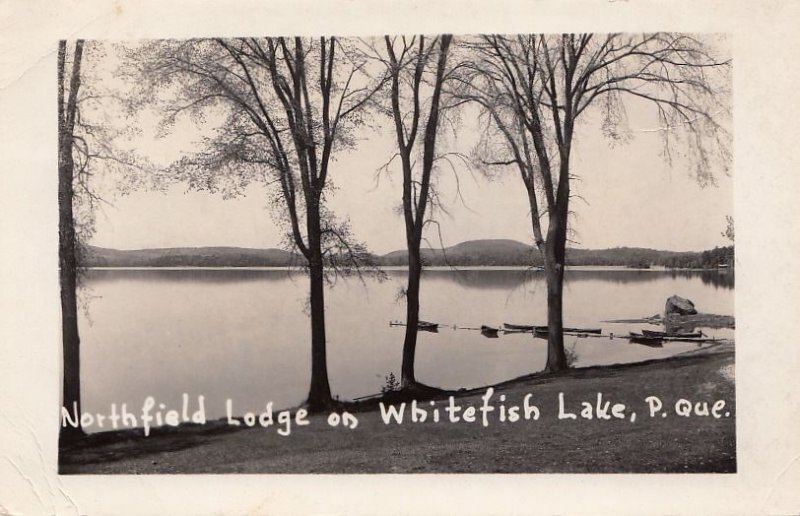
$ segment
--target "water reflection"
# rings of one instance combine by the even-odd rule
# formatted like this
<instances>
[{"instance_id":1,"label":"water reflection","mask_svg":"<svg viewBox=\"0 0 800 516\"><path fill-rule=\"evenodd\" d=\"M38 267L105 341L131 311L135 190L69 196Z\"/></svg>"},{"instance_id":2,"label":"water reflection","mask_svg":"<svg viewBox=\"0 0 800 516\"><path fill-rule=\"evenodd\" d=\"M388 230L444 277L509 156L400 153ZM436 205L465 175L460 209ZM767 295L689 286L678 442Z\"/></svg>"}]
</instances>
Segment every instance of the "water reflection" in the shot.
<instances>
[{"instance_id":1,"label":"water reflection","mask_svg":"<svg viewBox=\"0 0 800 516\"><path fill-rule=\"evenodd\" d=\"M206 396L208 417L223 417L226 398L233 399L238 411L263 411L265 402L273 401L276 407L290 407L303 401L309 385L310 327L306 307L307 281L301 272L282 270L89 270L84 283L93 292L80 321L82 348L82 384L85 410L103 412L113 403L140 406L148 395L170 404L180 403L181 393ZM423 274L420 318L443 325L438 333L420 332L417 353L417 379L427 384L451 389L480 387L541 370L545 364L547 343L527 333L496 333L488 339L479 331L482 326L497 328L505 322L543 325L546 320L545 278L542 272L519 270L428 270ZM388 281L346 279L325 290L329 377L334 394L346 400L379 392L388 372L400 373L404 328L390 326L389 321L405 320L405 304L396 300L397 289L405 283L406 271L390 271ZM603 333L625 334L640 330L643 324L608 324L601 321L638 317L662 311L666 298L675 293L693 300L700 311L721 314L733 313L733 282L715 280L726 273L614 270L567 270L564 297L565 325L584 328L603 326ZM568 338L564 339L576 366L601 365L669 356L696 347L694 342L669 342L658 348L636 345L622 338ZM733 337L733 330L713 330L718 337ZM476 330L453 329L454 325Z\"/></svg>"},{"instance_id":2,"label":"water reflection","mask_svg":"<svg viewBox=\"0 0 800 516\"><path fill-rule=\"evenodd\" d=\"M147 269L106 269L99 268L86 270L84 277L93 285L97 285L110 282L124 282L129 281L162 283L166 282L185 283L213 283L268 282L277 282L285 280L305 281L305 277L302 271L289 269L251 269L231 268L209 269L205 268Z\"/></svg>"},{"instance_id":3,"label":"water reflection","mask_svg":"<svg viewBox=\"0 0 800 516\"><path fill-rule=\"evenodd\" d=\"M719 288L734 289L734 274L728 271L705 270L701 271L657 270L616 269L594 269L588 270L568 269L565 273L565 284L593 281L599 281L623 284L637 284L658 282L666 278L680 278L691 279L698 278L705 284ZM455 282L468 288L489 289L512 289L545 279L545 272L537 270L507 269L456 269L450 270L430 269L423 272L423 278L438 279ZM395 270L388 273L394 277L405 277L405 271Z\"/></svg>"},{"instance_id":4,"label":"water reflection","mask_svg":"<svg viewBox=\"0 0 800 516\"><path fill-rule=\"evenodd\" d=\"M221 283L255 281L280 281L286 279L305 281L305 273L299 269L253 269L235 268L205 269L201 268L151 269L108 269L99 268L87 270L84 275L94 283L110 282L133 279L140 281L156 281ZM565 273L565 284L587 281L599 281L623 284L659 282L665 277L693 279L698 278L705 284L720 288L732 289L736 286L733 271L717 271L713 270L693 271L672 270L598 269L588 270L568 269ZM539 270L511 269L428 269L423 271L423 279L451 281L468 288L487 289L512 289L545 279L545 273ZM387 276L403 281L407 274L405 270L386 270Z\"/></svg>"},{"instance_id":5,"label":"water reflection","mask_svg":"<svg viewBox=\"0 0 800 516\"><path fill-rule=\"evenodd\" d=\"M672 277L681 277L688 278L699 277L701 281L705 284L713 286L717 288L722 288L733 289L735 286L735 276L733 271L729 270L716 271L712 270L704 270L702 271L669 271L672 273Z\"/></svg>"}]
</instances>

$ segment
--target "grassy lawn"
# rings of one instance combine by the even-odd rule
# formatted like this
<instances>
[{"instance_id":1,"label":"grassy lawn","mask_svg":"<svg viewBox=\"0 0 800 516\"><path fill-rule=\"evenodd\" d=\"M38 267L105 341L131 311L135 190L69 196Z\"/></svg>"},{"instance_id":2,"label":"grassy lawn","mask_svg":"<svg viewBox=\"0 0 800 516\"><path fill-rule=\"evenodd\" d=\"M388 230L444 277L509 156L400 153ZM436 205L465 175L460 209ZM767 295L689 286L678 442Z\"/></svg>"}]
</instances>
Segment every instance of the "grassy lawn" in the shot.
<instances>
[{"instance_id":1,"label":"grassy lawn","mask_svg":"<svg viewBox=\"0 0 800 516\"><path fill-rule=\"evenodd\" d=\"M630 472L736 472L735 399L733 376L734 353L732 343L712 349L639 364L577 369L558 376L533 375L495 386L490 402L496 410L488 414L489 426L482 426L480 408L486 388L456 394L455 404L476 407L476 422L450 422L446 411L447 395L434 401L441 420L433 423L431 411L424 423L411 423L407 406L403 424L385 424L374 404L354 412L359 424L355 429L329 427L326 415L311 416L307 427L293 426L291 436L279 436L275 427L234 430L221 422L194 427L183 427L141 438L141 432L109 432L62 451L60 473L439 473ZM598 392L609 402L625 404L625 419L585 419L580 416L582 400L596 406ZM504 406L520 405L528 393L540 412L539 420L499 421L501 395L506 396ZM718 399L726 402L717 415L681 417L674 410L675 402L681 399L707 403L709 411ZM662 411L650 418L646 397L657 396L663 403ZM559 392L564 394L564 408L578 419L559 419ZM429 400L419 405L431 409Z\"/></svg>"}]
</instances>

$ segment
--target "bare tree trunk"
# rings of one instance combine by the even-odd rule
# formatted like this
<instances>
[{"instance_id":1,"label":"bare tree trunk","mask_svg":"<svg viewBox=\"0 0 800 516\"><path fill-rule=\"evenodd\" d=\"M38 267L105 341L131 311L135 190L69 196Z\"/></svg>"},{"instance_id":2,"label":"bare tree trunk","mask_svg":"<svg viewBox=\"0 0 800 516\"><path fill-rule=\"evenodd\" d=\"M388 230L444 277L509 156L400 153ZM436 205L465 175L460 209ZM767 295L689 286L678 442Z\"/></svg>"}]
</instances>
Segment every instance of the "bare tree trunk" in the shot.
<instances>
[{"instance_id":1,"label":"bare tree trunk","mask_svg":"<svg viewBox=\"0 0 800 516\"><path fill-rule=\"evenodd\" d=\"M311 379L309 392L307 401L310 412L321 412L331 407L332 399L327 368L324 289L324 273L320 239L321 232L318 205L309 207L308 219L309 250L311 255L309 261L310 289L310 308L312 341L311 346Z\"/></svg>"},{"instance_id":2,"label":"bare tree trunk","mask_svg":"<svg viewBox=\"0 0 800 516\"><path fill-rule=\"evenodd\" d=\"M547 249L547 259L545 263L545 269L547 285L548 345L547 361L545 370L551 372L561 371L567 368L566 357L564 348L563 329L563 276L564 266L563 251L559 252L548 238Z\"/></svg>"},{"instance_id":3,"label":"bare tree trunk","mask_svg":"<svg viewBox=\"0 0 800 516\"><path fill-rule=\"evenodd\" d=\"M80 388L80 343L78 327L76 289L77 285L77 268L75 252L75 234L73 214L73 187L72 183L74 166L71 154L72 138L68 137L62 139L59 151L60 157L59 190L58 194L59 206L59 275L62 318L63 360L63 405L70 413L76 406L79 418L81 411ZM68 426L61 429L61 441L68 441L84 434L82 429Z\"/></svg>"},{"instance_id":4,"label":"bare tree trunk","mask_svg":"<svg viewBox=\"0 0 800 516\"><path fill-rule=\"evenodd\" d=\"M429 54L425 52L423 35L419 37L419 53L416 57L416 64L411 88L415 106L412 114L411 131L406 131L400 105L400 68L389 37L385 39L391 62L392 86L391 95L392 109L400 157L403 165L403 205L408 253L408 281L406 293L407 317L401 369L401 384L403 389L418 387L415 376L415 360L420 304L419 298L422 266L420 248L422 234L430 196L431 174L434 166L436 142L440 116L440 101L452 35L442 35L439 44L436 73L430 104L430 112L424 127L422 166L419 183L419 199L414 196L411 156L421 118L420 85Z\"/></svg>"},{"instance_id":5,"label":"bare tree trunk","mask_svg":"<svg viewBox=\"0 0 800 516\"><path fill-rule=\"evenodd\" d=\"M548 318L548 351L545 371L554 372L565 370L567 366L563 335L563 284L565 264L567 232L567 224L569 209L569 185L568 181L569 165L567 158L562 155L562 159L559 184L554 207L551 211L547 237L545 245L545 269L547 284Z\"/></svg>"},{"instance_id":6,"label":"bare tree trunk","mask_svg":"<svg viewBox=\"0 0 800 516\"><path fill-rule=\"evenodd\" d=\"M415 370L415 358L418 329L420 302L419 302L421 274L422 266L419 245L409 245L408 254L408 281L406 295L407 306L406 329L402 355L401 378L401 384L403 388L408 388L416 385Z\"/></svg>"},{"instance_id":7,"label":"bare tree trunk","mask_svg":"<svg viewBox=\"0 0 800 516\"><path fill-rule=\"evenodd\" d=\"M77 412L78 427L68 425L60 430L60 443L73 441L83 436L84 432L80 425L81 404L80 393L80 342L78 328L76 289L77 285L76 243L73 205L73 196L74 162L72 153L73 143L73 135L77 106L77 93L80 86L80 70L83 42L79 40L76 44L71 73L69 97L65 104L64 93L66 42L62 41L59 45L59 67L58 72L59 88L59 147L58 151L59 167L58 199L59 205L59 275L62 316L63 375L62 395L63 401L62 406L71 412Z\"/></svg>"}]
</instances>

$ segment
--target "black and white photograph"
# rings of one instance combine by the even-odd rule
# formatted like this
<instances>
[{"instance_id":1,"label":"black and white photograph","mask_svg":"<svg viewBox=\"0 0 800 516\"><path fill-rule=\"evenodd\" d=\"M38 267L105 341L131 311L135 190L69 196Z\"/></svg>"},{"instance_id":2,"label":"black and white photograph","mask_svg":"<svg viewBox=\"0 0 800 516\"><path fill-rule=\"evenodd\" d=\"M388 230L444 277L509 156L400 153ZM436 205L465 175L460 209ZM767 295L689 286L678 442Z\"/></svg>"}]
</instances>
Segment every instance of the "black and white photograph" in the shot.
<instances>
[{"instance_id":1,"label":"black and white photograph","mask_svg":"<svg viewBox=\"0 0 800 516\"><path fill-rule=\"evenodd\" d=\"M247 37L133 42L65 41L59 42L59 241L64 364L59 463L60 473L332 473L735 472L734 214L732 210L730 99L732 61L725 35L666 33L563 34L387 35L380 37Z\"/></svg>"},{"instance_id":2,"label":"black and white photograph","mask_svg":"<svg viewBox=\"0 0 800 516\"><path fill-rule=\"evenodd\" d=\"M482 6L467 2L387 4L382 16L358 2L322 6L178 4L153 9L99 0L81 8L14 7L35 37L3 38L3 188L9 199L3 220L3 438L1 514L128 514L509 513L689 513L784 513L800 507L790 486L800 477L793 380L798 355L792 341L796 198L791 122L793 69L778 64L797 44L787 27L797 9L780 0L759 12L702 1L692 15L649 2L604 2L593 20L586 3Z\"/></svg>"}]
</instances>

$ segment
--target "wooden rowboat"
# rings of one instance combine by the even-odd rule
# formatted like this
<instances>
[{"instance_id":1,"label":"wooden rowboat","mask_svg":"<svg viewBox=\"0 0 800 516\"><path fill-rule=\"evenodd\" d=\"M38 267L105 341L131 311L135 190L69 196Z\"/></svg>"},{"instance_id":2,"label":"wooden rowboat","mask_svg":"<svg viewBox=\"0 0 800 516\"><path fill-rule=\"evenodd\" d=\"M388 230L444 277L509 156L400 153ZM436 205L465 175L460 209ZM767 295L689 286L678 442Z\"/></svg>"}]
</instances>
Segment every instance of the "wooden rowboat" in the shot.
<instances>
[{"instance_id":1,"label":"wooden rowboat","mask_svg":"<svg viewBox=\"0 0 800 516\"><path fill-rule=\"evenodd\" d=\"M503 323L504 329L519 331L533 331L539 333L548 333L548 326L526 325L507 323ZM582 333L601 334L601 328L577 328L565 327L562 331L570 333Z\"/></svg>"},{"instance_id":2,"label":"wooden rowboat","mask_svg":"<svg viewBox=\"0 0 800 516\"><path fill-rule=\"evenodd\" d=\"M534 325L526 325L507 323L503 323L503 327L507 330L520 331L533 331L537 327Z\"/></svg>"},{"instance_id":3,"label":"wooden rowboat","mask_svg":"<svg viewBox=\"0 0 800 516\"><path fill-rule=\"evenodd\" d=\"M688 334L679 334L679 336L658 336L660 335L650 336L640 333L632 332L627 336L622 336L623 338L627 338L634 342L640 343L649 342L675 341L698 342L704 342L714 340L702 336L698 337L685 336Z\"/></svg>"},{"instance_id":4,"label":"wooden rowboat","mask_svg":"<svg viewBox=\"0 0 800 516\"><path fill-rule=\"evenodd\" d=\"M632 333L626 337L633 343L639 344L651 347L663 347L663 338L657 337L649 337L639 333L631 332Z\"/></svg>"},{"instance_id":5,"label":"wooden rowboat","mask_svg":"<svg viewBox=\"0 0 800 516\"><path fill-rule=\"evenodd\" d=\"M432 332L438 332L439 325L436 323L420 320L418 323L418 330Z\"/></svg>"},{"instance_id":6,"label":"wooden rowboat","mask_svg":"<svg viewBox=\"0 0 800 516\"><path fill-rule=\"evenodd\" d=\"M564 333L592 334L601 334L603 329L599 328L574 328L566 327L562 329ZM547 326L534 326L534 332L538 334L548 334L549 330Z\"/></svg>"},{"instance_id":7,"label":"wooden rowboat","mask_svg":"<svg viewBox=\"0 0 800 516\"><path fill-rule=\"evenodd\" d=\"M660 341L665 340L663 336L646 335L642 333L632 332L626 337L632 340L649 341Z\"/></svg>"},{"instance_id":8,"label":"wooden rowboat","mask_svg":"<svg viewBox=\"0 0 800 516\"><path fill-rule=\"evenodd\" d=\"M417 325L418 330L422 331L437 332L440 325L436 323L420 320ZM389 326L407 326L407 324L403 322L397 321L390 321Z\"/></svg>"},{"instance_id":9,"label":"wooden rowboat","mask_svg":"<svg viewBox=\"0 0 800 516\"><path fill-rule=\"evenodd\" d=\"M702 332L685 333L669 332L664 332L641 329L641 334L647 337L674 338L700 338L703 336Z\"/></svg>"}]
</instances>

